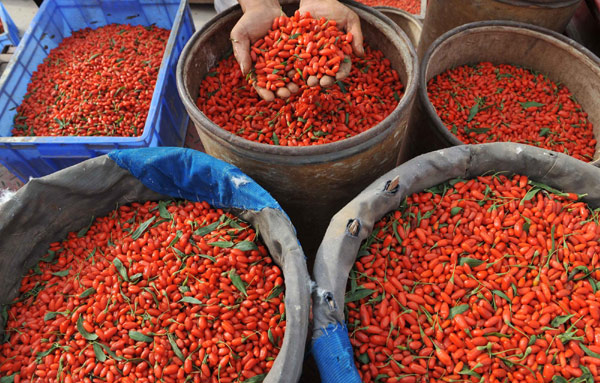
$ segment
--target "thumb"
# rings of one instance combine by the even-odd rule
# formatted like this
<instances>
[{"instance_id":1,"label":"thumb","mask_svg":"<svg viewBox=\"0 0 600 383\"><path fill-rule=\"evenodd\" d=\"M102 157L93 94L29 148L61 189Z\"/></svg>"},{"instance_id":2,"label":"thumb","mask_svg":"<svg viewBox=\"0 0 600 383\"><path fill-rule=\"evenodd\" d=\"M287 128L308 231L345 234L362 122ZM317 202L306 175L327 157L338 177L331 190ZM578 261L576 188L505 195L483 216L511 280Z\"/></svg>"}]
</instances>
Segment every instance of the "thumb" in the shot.
<instances>
[{"instance_id":1,"label":"thumb","mask_svg":"<svg viewBox=\"0 0 600 383\"><path fill-rule=\"evenodd\" d=\"M348 17L346 28L347 32L351 33L353 38L352 43L353 50L356 55L360 57L364 57L363 37L359 18L353 11Z\"/></svg>"},{"instance_id":2,"label":"thumb","mask_svg":"<svg viewBox=\"0 0 600 383\"><path fill-rule=\"evenodd\" d=\"M243 31L238 28L233 27L235 28L231 31L230 38L232 42L233 52L236 59L240 66L243 75L245 75L251 70L252 64L250 54L250 43L248 35Z\"/></svg>"},{"instance_id":3,"label":"thumb","mask_svg":"<svg viewBox=\"0 0 600 383\"><path fill-rule=\"evenodd\" d=\"M270 102L274 100L275 96L272 91L262 88L258 87L254 82L253 86L260 98L268 102Z\"/></svg>"},{"instance_id":4,"label":"thumb","mask_svg":"<svg viewBox=\"0 0 600 383\"><path fill-rule=\"evenodd\" d=\"M350 73L352 68L352 64L350 56L346 55L345 55L342 63L336 75L336 79L338 80L342 80L349 76Z\"/></svg>"}]
</instances>

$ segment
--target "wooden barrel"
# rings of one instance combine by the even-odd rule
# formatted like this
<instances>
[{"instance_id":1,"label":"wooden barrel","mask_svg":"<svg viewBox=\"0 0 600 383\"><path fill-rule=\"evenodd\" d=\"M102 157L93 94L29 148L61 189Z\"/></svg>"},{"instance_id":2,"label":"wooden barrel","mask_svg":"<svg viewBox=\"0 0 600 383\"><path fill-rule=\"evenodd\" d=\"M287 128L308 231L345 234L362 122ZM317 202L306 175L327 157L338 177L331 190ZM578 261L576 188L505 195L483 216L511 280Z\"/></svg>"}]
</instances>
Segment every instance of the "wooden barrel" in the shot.
<instances>
[{"instance_id":1,"label":"wooden barrel","mask_svg":"<svg viewBox=\"0 0 600 383\"><path fill-rule=\"evenodd\" d=\"M574 13L581 0L429 0L424 22L422 35L418 49L418 55L421 59L432 42L446 32L461 25L477 21L496 20L505 20L516 21L540 26L559 32L563 31Z\"/></svg>"},{"instance_id":2,"label":"wooden barrel","mask_svg":"<svg viewBox=\"0 0 600 383\"><path fill-rule=\"evenodd\" d=\"M600 138L600 98L598 94L600 87L600 59L576 42L550 30L520 23L495 21L487 21L468 24L451 30L434 42L423 58L419 80L418 100L412 113L408 137L405 141L406 149L400 162L420 154L450 146L463 144L444 124L437 114L427 94L427 82L437 75L455 67L483 62L490 62L494 64L510 64L532 69L547 76L550 80L564 84L570 91L588 114L589 121L593 124L596 139ZM600 155L599 146L595 146L594 163L598 164Z\"/></svg>"},{"instance_id":3,"label":"wooden barrel","mask_svg":"<svg viewBox=\"0 0 600 383\"><path fill-rule=\"evenodd\" d=\"M418 46L422 30L422 21L417 18L416 16L397 8L386 6L377 6L373 7L388 17L399 26L402 31L406 33L415 48Z\"/></svg>"},{"instance_id":4,"label":"wooden barrel","mask_svg":"<svg viewBox=\"0 0 600 383\"><path fill-rule=\"evenodd\" d=\"M379 176L394 167L407 127L409 115L416 92L416 84L418 68L415 50L406 36L387 18L371 8L353 2L349 6L359 15L365 41L370 46L381 51L398 73L405 93L393 112L376 126L358 135L337 142L316 146L294 147L269 145L247 140L235 135L213 123L196 105L201 81L222 55L231 48L229 33L242 14L239 6L231 8L214 18L192 36L180 57L177 72L178 89L185 106L198 132L207 153L237 166L254 179L278 200L292 219L310 264L330 218L359 191ZM287 14L292 14L298 8L296 4L283 7Z\"/></svg>"}]
</instances>

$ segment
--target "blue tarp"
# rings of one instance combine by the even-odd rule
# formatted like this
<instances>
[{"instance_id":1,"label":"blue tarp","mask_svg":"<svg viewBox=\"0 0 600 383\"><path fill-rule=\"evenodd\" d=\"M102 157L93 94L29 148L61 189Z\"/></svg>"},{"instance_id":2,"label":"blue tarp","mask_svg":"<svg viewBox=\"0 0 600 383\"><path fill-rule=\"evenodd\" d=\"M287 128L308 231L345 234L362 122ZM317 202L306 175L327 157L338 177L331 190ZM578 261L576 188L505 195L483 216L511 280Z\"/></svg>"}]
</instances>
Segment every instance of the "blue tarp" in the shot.
<instances>
[{"instance_id":1,"label":"blue tarp","mask_svg":"<svg viewBox=\"0 0 600 383\"><path fill-rule=\"evenodd\" d=\"M235 208L258 211L268 207L283 211L277 201L265 190L249 177L236 167L203 153L190 149L167 147L117 150L111 152L107 155L121 167L127 170L147 187L156 192L193 201L206 201L211 205L218 208Z\"/></svg>"},{"instance_id":2,"label":"blue tarp","mask_svg":"<svg viewBox=\"0 0 600 383\"><path fill-rule=\"evenodd\" d=\"M326 329L322 329L323 334L318 338L313 340L312 347L312 352L319 368L320 375L322 383L362 383L354 361L354 356L352 346L350 342L346 325L341 323L327 325Z\"/></svg>"}]
</instances>

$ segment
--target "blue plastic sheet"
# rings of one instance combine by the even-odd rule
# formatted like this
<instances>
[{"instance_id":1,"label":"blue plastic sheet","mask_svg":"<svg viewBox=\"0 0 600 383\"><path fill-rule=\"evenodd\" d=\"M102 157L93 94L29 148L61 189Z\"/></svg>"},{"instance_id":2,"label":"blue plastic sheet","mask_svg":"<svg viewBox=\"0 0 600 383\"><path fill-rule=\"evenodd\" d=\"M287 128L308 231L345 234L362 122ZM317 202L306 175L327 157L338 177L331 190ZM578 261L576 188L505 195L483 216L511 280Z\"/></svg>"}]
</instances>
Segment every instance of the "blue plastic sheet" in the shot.
<instances>
[{"instance_id":1,"label":"blue plastic sheet","mask_svg":"<svg viewBox=\"0 0 600 383\"><path fill-rule=\"evenodd\" d=\"M348 330L345 324L338 323L332 324L323 329L323 335L313 341L312 347L312 351L318 367L322 383L360 383L361 380L354 362L354 357L352 348L348 334Z\"/></svg>"},{"instance_id":2,"label":"blue plastic sheet","mask_svg":"<svg viewBox=\"0 0 600 383\"><path fill-rule=\"evenodd\" d=\"M4 74L5 80L0 86L0 163L25 183L30 179L44 176L94 157L100 156L116 149L135 149L145 147L181 147L185 140L189 117L179 96L176 84L176 68L179 56L195 29L188 0L44 0L17 48L12 59L14 63ZM154 24L158 27L172 30L167 43L142 134L135 137L113 136L35 136L24 139L14 139L11 134L17 112L16 107L22 103L33 73L53 49L74 32L88 27L94 29L113 23L149 26Z\"/></svg>"},{"instance_id":3,"label":"blue plastic sheet","mask_svg":"<svg viewBox=\"0 0 600 383\"><path fill-rule=\"evenodd\" d=\"M108 156L121 167L127 170L147 187L156 192L193 201L206 201L213 206L219 208L235 208L258 211L268 207L283 211L277 201L265 190L249 177L236 167L203 153L190 149L167 147L111 151Z\"/></svg>"},{"instance_id":4,"label":"blue plastic sheet","mask_svg":"<svg viewBox=\"0 0 600 383\"><path fill-rule=\"evenodd\" d=\"M4 32L0 34L0 51L7 45L13 45L17 46L20 40L18 30L16 26L5 8L1 2L0 5L0 17L4 22Z\"/></svg>"}]
</instances>

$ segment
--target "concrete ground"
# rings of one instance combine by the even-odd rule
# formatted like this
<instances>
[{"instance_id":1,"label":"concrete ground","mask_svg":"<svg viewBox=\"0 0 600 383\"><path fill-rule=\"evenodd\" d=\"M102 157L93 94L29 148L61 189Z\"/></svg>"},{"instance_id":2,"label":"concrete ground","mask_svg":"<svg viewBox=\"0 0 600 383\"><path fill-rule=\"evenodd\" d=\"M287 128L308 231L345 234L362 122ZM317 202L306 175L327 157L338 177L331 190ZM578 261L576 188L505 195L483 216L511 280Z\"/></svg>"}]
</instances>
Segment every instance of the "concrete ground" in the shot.
<instances>
[{"instance_id":1,"label":"concrete ground","mask_svg":"<svg viewBox=\"0 0 600 383\"><path fill-rule=\"evenodd\" d=\"M33 0L2 0L2 3L5 7L18 28L21 35L23 35L36 13L38 8L36 4ZM205 23L213 17L216 13L212 4L191 4L192 15L196 28L197 29L201 28Z\"/></svg>"},{"instance_id":2,"label":"concrete ground","mask_svg":"<svg viewBox=\"0 0 600 383\"><path fill-rule=\"evenodd\" d=\"M15 23L21 36L23 36L36 13L38 9L36 3L32 0L2 0L2 3ZM191 4L191 10L196 30L200 29L206 22L216 15L216 13L212 4ZM3 190L17 190L24 184L4 167L0 164L0 196ZM186 138L185 146L202 151L202 146L194 127L190 124Z\"/></svg>"}]
</instances>

